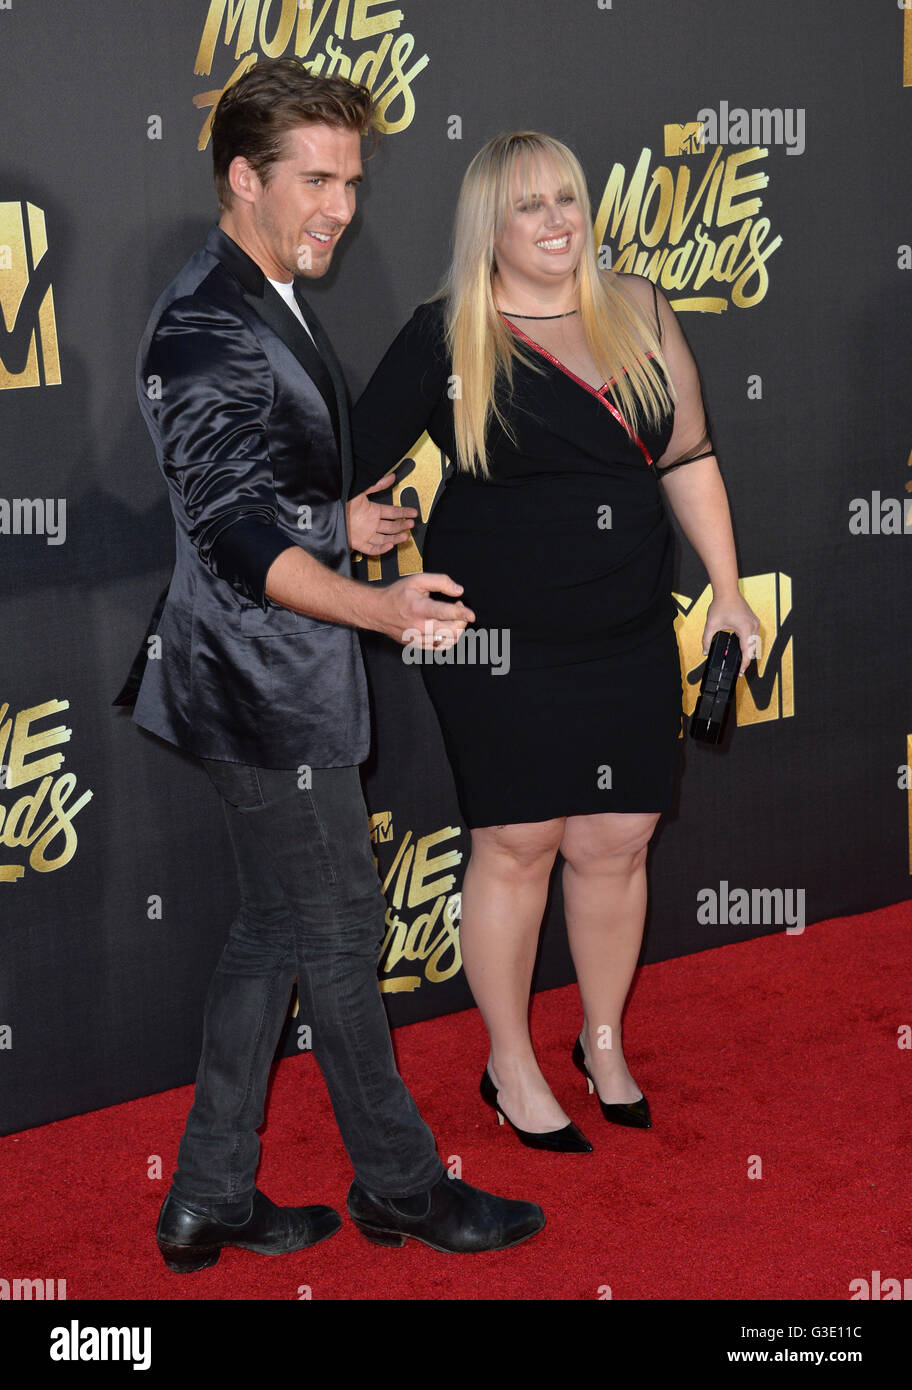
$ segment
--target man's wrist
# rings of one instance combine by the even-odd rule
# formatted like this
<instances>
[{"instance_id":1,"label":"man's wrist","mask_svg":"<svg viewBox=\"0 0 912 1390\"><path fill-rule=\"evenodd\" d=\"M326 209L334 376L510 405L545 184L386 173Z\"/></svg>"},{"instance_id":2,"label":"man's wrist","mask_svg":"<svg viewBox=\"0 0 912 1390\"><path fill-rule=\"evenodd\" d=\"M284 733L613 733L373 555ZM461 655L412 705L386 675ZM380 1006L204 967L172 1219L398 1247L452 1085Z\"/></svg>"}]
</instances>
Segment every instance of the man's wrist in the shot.
<instances>
[{"instance_id":1,"label":"man's wrist","mask_svg":"<svg viewBox=\"0 0 912 1390\"><path fill-rule=\"evenodd\" d=\"M352 621L354 626L368 631L382 631L380 612L382 601L382 595L379 588L365 581L353 579L349 581L354 587L352 610Z\"/></svg>"}]
</instances>

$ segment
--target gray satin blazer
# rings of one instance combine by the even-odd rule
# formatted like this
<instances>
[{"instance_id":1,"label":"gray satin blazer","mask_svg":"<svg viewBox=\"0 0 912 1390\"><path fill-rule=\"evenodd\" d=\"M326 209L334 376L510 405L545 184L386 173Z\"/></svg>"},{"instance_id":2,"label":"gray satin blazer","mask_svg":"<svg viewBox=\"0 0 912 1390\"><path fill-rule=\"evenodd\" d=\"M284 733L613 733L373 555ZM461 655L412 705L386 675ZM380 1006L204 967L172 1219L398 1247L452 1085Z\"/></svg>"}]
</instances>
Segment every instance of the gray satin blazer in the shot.
<instances>
[{"instance_id":1,"label":"gray satin blazer","mask_svg":"<svg viewBox=\"0 0 912 1390\"><path fill-rule=\"evenodd\" d=\"M369 744L367 689L358 638L354 629L304 616L272 603L263 593L267 571L279 552L297 544L336 572L351 575L344 506L353 475L345 379L325 333L294 282L295 296L320 351L254 261L217 227L156 302L137 355L137 394L167 484L175 524L176 558L167 596L152 629L161 640L141 652L133 669L139 685L133 717L139 725L198 756L274 768L346 766L365 761Z\"/></svg>"}]
</instances>

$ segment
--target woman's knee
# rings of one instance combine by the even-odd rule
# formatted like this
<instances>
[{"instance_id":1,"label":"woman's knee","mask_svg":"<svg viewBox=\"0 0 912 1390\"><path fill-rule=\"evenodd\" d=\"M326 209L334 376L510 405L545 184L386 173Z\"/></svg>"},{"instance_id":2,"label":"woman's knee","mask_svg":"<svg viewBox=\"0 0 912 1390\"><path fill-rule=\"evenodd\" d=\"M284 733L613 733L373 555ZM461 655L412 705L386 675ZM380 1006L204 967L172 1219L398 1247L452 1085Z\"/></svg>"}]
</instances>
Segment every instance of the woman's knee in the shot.
<instances>
[{"instance_id":1,"label":"woman's knee","mask_svg":"<svg viewBox=\"0 0 912 1390\"><path fill-rule=\"evenodd\" d=\"M559 846L563 858L576 870L582 872L598 867L635 867L643 860L661 813L604 813L592 815L568 817L564 833Z\"/></svg>"},{"instance_id":2,"label":"woman's knee","mask_svg":"<svg viewBox=\"0 0 912 1390\"><path fill-rule=\"evenodd\" d=\"M549 872L564 832L565 818L556 818L551 820L521 824L491 826L472 830L472 857L476 864L495 866L502 871L519 873L547 867Z\"/></svg>"}]
</instances>

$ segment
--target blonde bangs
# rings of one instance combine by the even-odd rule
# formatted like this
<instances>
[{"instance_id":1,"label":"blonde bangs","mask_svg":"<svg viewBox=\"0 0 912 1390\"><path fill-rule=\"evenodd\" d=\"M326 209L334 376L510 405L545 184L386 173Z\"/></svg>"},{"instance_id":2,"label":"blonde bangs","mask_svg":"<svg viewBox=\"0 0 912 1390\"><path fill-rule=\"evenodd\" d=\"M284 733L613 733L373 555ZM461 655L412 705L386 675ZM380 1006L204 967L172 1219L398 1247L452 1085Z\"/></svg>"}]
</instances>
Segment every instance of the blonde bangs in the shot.
<instances>
[{"instance_id":1,"label":"blonde bangs","mask_svg":"<svg viewBox=\"0 0 912 1390\"><path fill-rule=\"evenodd\" d=\"M511 151L496 166L494 239L503 232L514 215L514 204L517 200L514 190L517 172L519 176L519 201L526 201L541 194L541 175L549 169L555 175L559 190L571 194L583 210L587 224L591 224L591 213L587 188L580 167L566 147L550 137L530 132L524 132L510 137Z\"/></svg>"}]
</instances>

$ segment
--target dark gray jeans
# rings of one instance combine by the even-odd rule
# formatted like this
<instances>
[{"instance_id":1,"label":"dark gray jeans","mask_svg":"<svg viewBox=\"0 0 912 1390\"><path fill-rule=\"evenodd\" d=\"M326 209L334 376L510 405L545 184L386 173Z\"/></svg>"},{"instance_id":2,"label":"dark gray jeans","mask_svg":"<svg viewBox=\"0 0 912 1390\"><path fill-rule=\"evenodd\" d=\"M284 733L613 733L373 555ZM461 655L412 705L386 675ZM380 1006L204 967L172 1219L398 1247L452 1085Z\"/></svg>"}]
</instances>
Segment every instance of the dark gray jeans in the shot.
<instances>
[{"instance_id":1,"label":"dark gray jeans","mask_svg":"<svg viewBox=\"0 0 912 1390\"><path fill-rule=\"evenodd\" d=\"M404 1196L426 1191L445 1173L432 1135L398 1073L377 977L386 906L370 846L368 819L357 767L312 769L312 788L299 788L298 773L204 760L204 767L221 796L236 861L241 904L209 989L194 1101L181 1143L173 1187L175 1194L200 1206L218 1206L252 1198L261 1143L255 1130L262 1124L268 1075L297 973L300 1005L298 1021L311 1026L313 1052L327 1084L336 1120L360 1186L379 1196Z\"/></svg>"}]
</instances>

